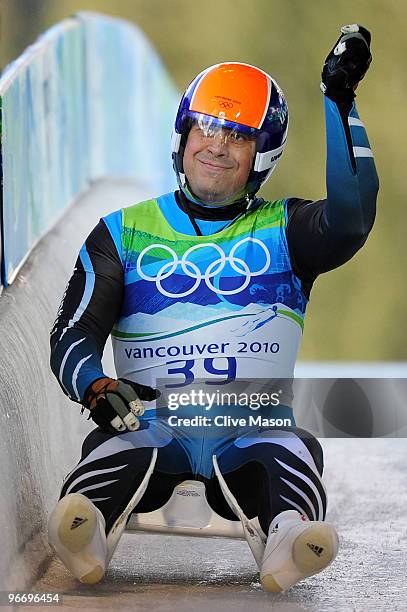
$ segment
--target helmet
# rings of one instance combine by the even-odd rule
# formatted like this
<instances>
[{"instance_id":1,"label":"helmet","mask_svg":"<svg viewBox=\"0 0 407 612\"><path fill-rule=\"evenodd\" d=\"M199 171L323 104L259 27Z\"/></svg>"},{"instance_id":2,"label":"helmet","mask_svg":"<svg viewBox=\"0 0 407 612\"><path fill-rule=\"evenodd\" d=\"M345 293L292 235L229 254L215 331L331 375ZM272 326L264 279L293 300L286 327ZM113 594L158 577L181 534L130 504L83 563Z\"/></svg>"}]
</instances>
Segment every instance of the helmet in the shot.
<instances>
[{"instance_id":1,"label":"helmet","mask_svg":"<svg viewBox=\"0 0 407 612\"><path fill-rule=\"evenodd\" d=\"M212 128L225 129L251 134L256 139L256 151L252 167L243 193L236 194L232 201L246 197L252 198L262 185L271 175L283 151L286 140L289 120L287 104L283 92L272 77L256 67L244 63L228 62L212 66L203 71L193 80L184 93L180 102L175 121L172 143L172 153L173 165L180 188L189 199L202 204L189 190L183 167L183 157L188 135L192 125L196 122L201 126L204 121ZM231 201L216 203L225 204Z\"/></svg>"}]
</instances>

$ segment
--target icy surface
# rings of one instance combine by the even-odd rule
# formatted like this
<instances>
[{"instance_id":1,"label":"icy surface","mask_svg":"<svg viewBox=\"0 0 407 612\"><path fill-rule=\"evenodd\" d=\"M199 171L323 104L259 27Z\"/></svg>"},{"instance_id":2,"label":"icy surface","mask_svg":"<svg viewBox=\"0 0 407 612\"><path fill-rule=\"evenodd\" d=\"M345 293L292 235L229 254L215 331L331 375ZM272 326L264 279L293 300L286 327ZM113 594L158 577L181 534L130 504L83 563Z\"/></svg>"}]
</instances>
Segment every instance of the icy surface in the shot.
<instances>
[{"instance_id":1,"label":"icy surface","mask_svg":"<svg viewBox=\"0 0 407 612\"><path fill-rule=\"evenodd\" d=\"M127 610L190 611L213 610L295 612L304 611L405 611L407 607L407 441L398 439L354 440L331 439L322 441L325 452L325 480L329 499L328 519L335 524L340 535L341 547L336 561L321 574L312 577L279 595L266 594L261 589L256 566L246 543L236 540L190 538L142 534L138 535L125 534L102 583L91 587L80 584L70 576L59 561L53 561L46 574L33 589L64 593L64 610L85 608L89 611L103 609Z\"/></svg>"}]
</instances>

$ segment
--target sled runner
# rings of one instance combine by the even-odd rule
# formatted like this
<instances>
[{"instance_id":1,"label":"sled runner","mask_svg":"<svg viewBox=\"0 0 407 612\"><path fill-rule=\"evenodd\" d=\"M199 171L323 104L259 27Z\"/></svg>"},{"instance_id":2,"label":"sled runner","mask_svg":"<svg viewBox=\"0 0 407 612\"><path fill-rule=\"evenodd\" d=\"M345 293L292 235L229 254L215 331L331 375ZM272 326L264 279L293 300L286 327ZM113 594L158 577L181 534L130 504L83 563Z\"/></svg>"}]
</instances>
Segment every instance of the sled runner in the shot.
<instances>
[{"instance_id":1,"label":"sled runner","mask_svg":"<svg viewBox=\"0 0 407 612\"><path fill-rule=\"evenodd\" d=\"M228 487L219 469L216 456L212 458L215 471L222 491L229 506L239 519L239 521L228 520L213 511L208 502L206 496L205 484L199 481L191 480L186 480L176 486L169 500L160 508L154 511L146 513L132 513L147 488L149 480L154 470L158 449L154 449L150 465L142 482L125 509L108 534L107 541L110 558L124 529L130 532L144 532L204 537L220 537L246 539L257 563L260 568L266 542L266 537L259 524L257 518L250 520L246 517Z\"/></svg>"}]
</instances>

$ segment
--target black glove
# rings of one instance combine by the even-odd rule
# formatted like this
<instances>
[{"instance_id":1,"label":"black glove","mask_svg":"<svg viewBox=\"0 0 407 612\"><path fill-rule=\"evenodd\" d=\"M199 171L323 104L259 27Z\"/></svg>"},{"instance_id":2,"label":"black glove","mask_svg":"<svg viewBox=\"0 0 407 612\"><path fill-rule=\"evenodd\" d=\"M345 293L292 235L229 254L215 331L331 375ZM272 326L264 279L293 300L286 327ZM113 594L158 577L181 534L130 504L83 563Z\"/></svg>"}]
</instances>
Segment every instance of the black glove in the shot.
<instances>
[{"instance_id":1,"label":"black glove","mask_svg":"<svg viewBox=\"0 0 407 612\"><path fill-rule=\"evenodd\" d=\"M113 433L122 432L127 430L134 431L138 429L140 425L138 417L144 413L144 406L140 400L150 401L155 399L160 395L160 391L144 385L138 384L126 379L114 379L106 377L98 379L91 384L86 391L83 405L90 410L90 418L104 431L108 433Z\"/></svg>"},{"instance_id":2,"label":"black glove","mask_svg":"<svg viewBox=\"0 0 407 612\"><path fill-rule=\"evenodd\" d=\"M326 59L323 67L322 74L321 88L324 94L336 102L352 102L355 97L354 91L368 69L372 59L370 51L370 46L371 36L369 31L362 26L355 24L341 27L342 34Z\"/></svg>"}]
</instances>

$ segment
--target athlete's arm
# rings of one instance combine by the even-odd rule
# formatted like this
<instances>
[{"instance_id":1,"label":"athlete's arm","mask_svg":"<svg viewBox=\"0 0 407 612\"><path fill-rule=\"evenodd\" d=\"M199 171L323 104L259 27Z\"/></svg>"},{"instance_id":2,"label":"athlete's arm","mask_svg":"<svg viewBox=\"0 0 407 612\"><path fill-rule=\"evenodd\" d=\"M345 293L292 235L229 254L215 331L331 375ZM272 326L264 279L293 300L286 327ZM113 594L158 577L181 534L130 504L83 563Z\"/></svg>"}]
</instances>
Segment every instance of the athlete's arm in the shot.
<instances>
[{"instance_id":1,"label":"athlete's arm","mask_svg":"<svg viewBox=\"0 0 407 612\"><path fill-rule=\"evenodd\" d=\"M361 39L358 33L357 42L357 51L361 56L359 68L357 60L350 63L345 51L346 44L339 61L333 50L329 55L324 67L323 77L326 81L324 102L325 106L327 146L327 166L326 171L327 199L315 202L295 199L287 200L287 240L294 271L304 283L306 291L310 288L317 275L337 267L350 259L365 242L374 222L378 187L378 180L373 158L365 129L359 118L354 100L354 89L370 63L370 53L367 42ZM352 36L346 34L337 42L336 49L343 38L348 45L348 52L352 51ZM349 76L348 64L357 67L356 74Z\"/></svg>"},{"instance_id":2,"label":"athlete's arm","mask_svg":"<svg viewBox=\"0 0 407 612\"><path fill-rule=\"evenodd\" d=\"M88 237L80 251L73 274L68 284L51 333L51 368L63 390L73 401L80 402L84 400L86 389L97 379L105 378L101 362L104 346L114 324L120 312L123 295L123 266L113 239L105 222L101 220Z\"/></svg>"}]
</instances>

